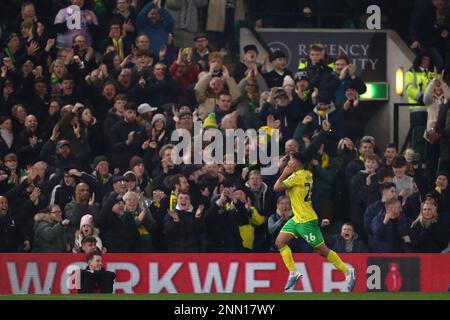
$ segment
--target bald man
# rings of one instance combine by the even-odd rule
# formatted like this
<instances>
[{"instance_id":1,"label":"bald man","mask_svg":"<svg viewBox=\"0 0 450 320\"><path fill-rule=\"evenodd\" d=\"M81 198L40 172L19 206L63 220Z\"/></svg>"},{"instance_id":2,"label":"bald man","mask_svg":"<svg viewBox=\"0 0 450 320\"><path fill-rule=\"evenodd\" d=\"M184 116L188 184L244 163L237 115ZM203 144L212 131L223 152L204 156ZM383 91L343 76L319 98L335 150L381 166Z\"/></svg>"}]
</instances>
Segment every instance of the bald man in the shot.
<instances>
[{"instance_id":1,"label":"bald man","mask_svg":"<svg viewBox=\"0 0 450 320\"><path fill-rule=\"evenodd\" d=\"M91 214L94 218L94 224L98 223L99 211L99 205L95 201L95 194L91 195L89 185L83 182L79 182L75 188L74 197L72 201L66 204L64 211L65 212L65 216L70 222L67 232L67 241L72 247L74 243L74 238L75 232L79 227L82 215L83 216L86 214Z\"/></svg>"}]
</instances>

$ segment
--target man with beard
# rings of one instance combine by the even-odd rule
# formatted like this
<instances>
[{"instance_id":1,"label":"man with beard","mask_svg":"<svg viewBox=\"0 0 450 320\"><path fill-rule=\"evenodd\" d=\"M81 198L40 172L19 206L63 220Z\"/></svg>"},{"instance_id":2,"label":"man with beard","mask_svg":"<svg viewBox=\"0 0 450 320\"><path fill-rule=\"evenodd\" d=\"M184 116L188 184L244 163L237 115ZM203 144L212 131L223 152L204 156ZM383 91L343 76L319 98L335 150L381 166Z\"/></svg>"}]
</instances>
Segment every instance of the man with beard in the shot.
<instances>
[{"instance_id":1,"label":"man with beard","mask_svg":"<svg viewBox=\"0 0 450 320\"><path fill-rule=\"evenodd\" d=\"M16 153L19 159L19 167L25 167L30 164L33 164L40 160L40 153L43 146L43 141L41 135L38 130L38 121L35 115L28 115L25 119L24 125L24 129L18 134L15 140L15 147Z\"/></svg>"}]
</instances>

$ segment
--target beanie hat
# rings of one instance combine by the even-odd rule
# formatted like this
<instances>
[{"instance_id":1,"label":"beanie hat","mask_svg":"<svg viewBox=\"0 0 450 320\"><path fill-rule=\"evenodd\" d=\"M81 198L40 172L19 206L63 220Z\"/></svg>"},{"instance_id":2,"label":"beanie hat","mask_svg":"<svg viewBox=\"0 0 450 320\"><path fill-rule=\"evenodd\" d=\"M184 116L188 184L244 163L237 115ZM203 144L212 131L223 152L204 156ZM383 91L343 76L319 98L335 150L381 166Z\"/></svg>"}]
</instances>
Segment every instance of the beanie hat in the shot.
<instances>
[{"instance_id":1,"label":"beanie hat","mask_svg":"<svg viewBox=\"0 0 450 320\"><path fill-rule=\"evenodd\" d=\"M332 101L333 100L331 94L329 92L325 91L319 91L318 97L317 98L317 102L319 103L330 104Z\"/></svg>"},{"instance_id":2,"label":"beanie hat","mask_svg":"<svg viewBox=\"0 0 450 320\"><path fill-rule=\"evenodd\" d=\"M145 164L144 161L144 159L138 156L133 156L130 160L129 164L131 171L136 165L141 164Z\"/></svg>"},{"instance_id":3,"label":"beanie hat","mask_svg":"<svg viewBox=\"0 0 450 320\"><path fill-rule=\"evenodd\" d=\"M164 122L164 126L166 123L166 119L164 115L160 113L154 115L151 121L151 126L153 126L156 121L161 120Z\"/></svg>"},{"instance_id":4,"label":"beanie hat","mask_svg":"<svg viewBox=\"0 0 450 320\"><path fill-rule=\"evenodd\" d=\"M80 224L80 230L85 225L90 225L93 229L94 227L93 216L89 214L85 214L81 219Z\"/></svg>"},{"instance_id":5,"label":"beanie hat","mask_svg":"<svg viewBox=\"0 0 450 320\"><path fill-rule=\"evenodd\" d=\"M278 51L273 52L271 56L271 60L270 60L271 62L279 58L287 58L286 54L282 51L280 50L276 50Z\"/></svg>"},{"instance_id":6,"label":"beanie hat","mask_svg":"<svg viewBox=\"0 0 450 320\"><path fill-rule=\"evenodd\" d=\"M204 119L203 124L203 128L206 129L218 129L218 125L215 117L215 113L209 113L207 117Z\"/></svg>"},{"instance_id":7,"label":"beanie hat","mask_svg":"<svg viewBox=\"0 0 450 320\"><path fill-rule=\"evenodd\" d=\"M98 155L100 156L95 157L93 163L95 169L100 162L104 161L108 162L108 158L107 157L103 155Z\"/></svg>"},{"instance_id":8,"label":"beanie hat","mask_svg":"<svg viewBox=\"0 0 450 320\"><path fill-rule=\"evenodd\" d=\"M283 82L282 87L289 86L295 87L295 85L294 81L291 76L287 75L284 78Z\"/></svg>"}]
</instances>

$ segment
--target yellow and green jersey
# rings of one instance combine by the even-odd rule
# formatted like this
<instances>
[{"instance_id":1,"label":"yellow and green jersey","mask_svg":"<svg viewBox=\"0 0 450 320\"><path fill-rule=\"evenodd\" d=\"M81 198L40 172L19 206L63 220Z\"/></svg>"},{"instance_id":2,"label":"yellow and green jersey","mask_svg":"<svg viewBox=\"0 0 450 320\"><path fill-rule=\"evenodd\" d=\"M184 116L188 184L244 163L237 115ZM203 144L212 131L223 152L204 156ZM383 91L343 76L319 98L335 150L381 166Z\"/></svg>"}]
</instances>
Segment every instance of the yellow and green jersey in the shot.
<instances>
[{"instance_id":1,"label":"yellow and green jersey","mask_svg":"<svg viewBox=\"0 0 450 320\"><path fill-rule=\"evenodd\" d=\"M292 208L294 214L294 218L293 218L296 223L305 223L313 220L318 219L318 217L312 206L311 197L312 190L313 186L313 179L312 174L309 170L301 169L292 174L286 179L283 182L289 190L289 194Z\"/></svg>"}]
</instances>

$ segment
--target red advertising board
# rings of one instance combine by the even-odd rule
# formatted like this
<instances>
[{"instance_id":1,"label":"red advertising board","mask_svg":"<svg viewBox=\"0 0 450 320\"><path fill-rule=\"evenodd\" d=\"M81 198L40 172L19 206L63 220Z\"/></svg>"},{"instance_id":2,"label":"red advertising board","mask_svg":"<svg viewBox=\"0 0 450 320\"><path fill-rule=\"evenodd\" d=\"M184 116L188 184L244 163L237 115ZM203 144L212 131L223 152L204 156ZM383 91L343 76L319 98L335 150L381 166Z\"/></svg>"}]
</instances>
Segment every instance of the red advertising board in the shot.
<instances>
[{"instance_id":1,"label":"red advertising board","mask_svg":"<svg viewBox=\"0 0 450 320\"><path fill-rule=\"evenodd\" d=\"M287 280L288 273L278 254L104 254L105 269L116 272L117 276L114 289L116 293L192 293L227 292L282 292ZM418 291L439 292L446 291L450 281L450 255L444 254L342 254L343 260L356 269L358 277L355 289L356 292L375 291ZM0 254L0 294L55 293L69 293L70 276L78 266L82 268L86 266L83 255L65 254ZM297 267L303 273L303 278L294 289L294 292L325 292L345 290L344 276L323 258L315 254L296 254Z\"/></svg>"}]
</instances>

